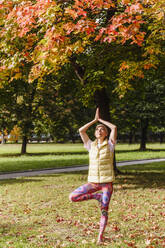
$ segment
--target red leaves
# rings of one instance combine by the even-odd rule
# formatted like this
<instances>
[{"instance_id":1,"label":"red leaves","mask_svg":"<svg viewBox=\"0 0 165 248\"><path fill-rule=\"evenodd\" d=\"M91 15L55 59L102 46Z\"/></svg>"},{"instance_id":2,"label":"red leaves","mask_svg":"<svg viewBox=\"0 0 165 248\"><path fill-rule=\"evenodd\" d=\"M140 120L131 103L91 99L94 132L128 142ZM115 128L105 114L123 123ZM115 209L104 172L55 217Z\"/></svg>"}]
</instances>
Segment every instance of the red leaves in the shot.
<instances>
[{"instance_id":1,"label":"red leaves","mask_svg":"<svg viewBox=\"0 0 165 248\"><path fill-rule=\"evenodd\" d=\"M118 232L120 231L120 228L116 225L115 224L112 228L113 231Z\"/></svg>"},{"instance_id":2,"label":"red leaves","mask_svg":"<svg viewBox=\"0 0 165 248\"><path fill-rule=\"evenodd\" d=\"M99 34L96 36L95 41L99 41L97 40L101 39L102 36L106 29L105 28L102 28L99 30Z\"/></svg>"},{"instance_id":3,"label":"red leaves","mask_svg":"<svg viewBox=\"0 0 165 248\"><path fill-rule=\"evenodd\" d=\"M165 217L165 212L161 212L160 215L164 217Z\"/></svg>"},{"instance_id":4,"label":"red leaves","mask_svg":"<svg viewBox=\"0 0 165 248\"><path fill-rule=\"evenodd\" d=\"M38 25L37 21L42 15L49 7L53 7L55 4L56 3L49 0L45 1L41 0L37 0L37 1L34 5L32 1L27 1L27 3L23 2L25 3L19 5L12 8L7 17L8 20L11 20L18 24L20 31L19 35L17 36L22 37L26 35L26 34Z\"/></svg>"},{"instance_id":5,"label":"red leaves","mask_svg":"<svg viewBox=\"0 0 165 248\"><path fill-rule=\"evenodd\" d=\"M131 241L133 242L125 240L124 239L124 243L127 244L128 247L135 247L133 248L137 247L135 246L135 242Z\"/></svg>"},{"instance_id":6,"label":"red leaves","mask_svg":"<svg viewBox=\"0 0 165 248\"><path fill-rule=\"evenodd\" d=\"M70 15L70 18L71 16L74 21L78 16L78 15L77 11L76 11L72 9L68 8L69 9L66 9L65 13Z\"/></svg>"},{"instance_id":7,"label":"red leaves","mask_svg":"<svg viewBox=\"0 0 165 248\"><path fill-rule=\"evenodd\" d=\"M101 0L81 0L83 1L76 0L72 7L68 7L65 9L64 22L61 28L61 33L68 26L70 27L66 31L66 35L69 35L73 30L76 34L80 33L84 33L87 37L94 33L94 40L96 41L100 40L104 42L112 42L119 38L123 44L128 40L132 38L132 43L136 43L141 46L144 36L145 35L140 33L140 25L143 23L139 15L143 10L142 5L137 1L126 8L124 12L113 16L108 25L104 27L100 27L99 19L92 19L88 15L86 11L90 9L93 15L99 10L110 8L115 6L111 0L107 1ZM48 21L42 16L47 14L48 8L53 9L57 4L53 1L49 1L38 0L35 4L29 1L22 6L21 4L16 7L8 14L8 19L14 18L13 19L19 26L19 37L23 37L34 28L40 24L40 18L45 23ZM77 20L77 22L68 21L66 17L70 17L74 20ZM129 1L123 0L123 4L129 4ZM125 24L130 24L126 27ZM60 30L57 31L60 32Z\"/></svg>"},{"instance_id":8,"label":"red leaves","mask_svg":"<svg viewBox=\"0 0 165 248\"><path fill-rule=\"evenodd\" d=\"M123 44L128 40L132 40L132 42L131 44L135 43L141 46L144 39L145 33L140 31L141 24L145 23L144 22L140 20L136 19L136 17L124 14L120 14L120 16L116 17L113 18L113 20L112 24L119 30L118 35L121 39L122 44Z\"/></svg>"},{"instance_id":9,"label":"red leaves","mask_svg":"<svg viewBox=\"0 0 165 248\"><path fill-rule=\"evenodd\" d=\"M142 5L137 1L133 5L127 7L123 13L115 15L111 19L106 27L99 27L99 20L93 21L88 17L86 9L91 9L94 15L96 10L101 9L107 8L114 7L113 3L111 1L95 0L86 0L80 1L76 0L72 8L68 8L65 13L69 14L74 20L79 19L74 29L82 33L86 33L86 35L90 35L91 33L95 33L97 27L97 32L94 39L96 41L101 40L102 42L106 42L110 43L114 41L119 37L123 45L127 40L132 39L132 43L137 43L138 45L142 45L145 33L141 33L140 27L143 22L139 15L143 10ZM130 1L124 1L123 4L128 4ZM129 26L125 26L125 24L129 24ZM82 17L80 20L80 15Z\"/></svg>"},{"instance_id":10,"label":"red leaves","mask_svg":"<svg viewBox=\"0 0 165 248\"><path fill-rule=\"evenodd\" d=\"M64 63L68 62L68 58L74 53L83 53L87 45L91 43L100 42L114 43L123 45L124 43L135 44L142 46L144 41L145 33L141 31L141 27L144 23L143 18L143 12L144 10L140 0L126 0L116 1L116 5L113 5L115 1L109 0L75 0L72 5L65 7L62 1L40 0L34 1L17 1L14 7L9 1L8 4L9 4L6 27L1 33L4 37L9 23L12 23L14 30L9 39L13 42L18 38L23 41L22 46L23 47L22 51L18 51L18 57L22 56L25 61L34 62L29 77L29 81L32 81L40 76L42 76L49 71L57 71ZM152 67L151 63L146 63L134 76L143 77L142 69L149 69ZM106 21L104 16L109 9L111 12L111 8L116 8L117 10L112 16L108 17ZM124 73L128 69L130 69L129 65L123 62L119 71ZM32 37L29 41L28 36L35 33L36 37ZM2 1L0 3L0 8L4 8ZM16 50L11 48L11 53ZM9 24L9 29L11 28Z\"/></svg>"},{"instance_id":11,"label":"red leaves","mask_svg":"<svg viewBox=\"0 0 165 248\"><path fill-rule=\"evenodd\" d=\"M138 1L136 2L134 3L136 4L132 4L126 8L125 12L127 12L132 15L138 13L142 13L143 11L143 7Z\"/></svg>"},{"instance_id":12,"label":"red leaves","mask_svg":"<svg viewBox=\"0 0 165 248\"><path fill-rule=\"evenodd\" d=\"M80 0L82 1L76 0L75 3L74 7L77 8L82 7L80 8L87 9L91 9L93 11L97 11L101 9L107 8L114 7L114 3L110 0Z\"/></svg>"},{"instance_id":13,"label":"red leaves","mask_svg":"<svg viewBox=\"0 0 165 248\"><path fill-rule=\"evenodd\" d=\"M57 218L56 216L56 222L58 222L59 223L64 221L64 218L58 216Z\"/></svg>"}]
</instances>

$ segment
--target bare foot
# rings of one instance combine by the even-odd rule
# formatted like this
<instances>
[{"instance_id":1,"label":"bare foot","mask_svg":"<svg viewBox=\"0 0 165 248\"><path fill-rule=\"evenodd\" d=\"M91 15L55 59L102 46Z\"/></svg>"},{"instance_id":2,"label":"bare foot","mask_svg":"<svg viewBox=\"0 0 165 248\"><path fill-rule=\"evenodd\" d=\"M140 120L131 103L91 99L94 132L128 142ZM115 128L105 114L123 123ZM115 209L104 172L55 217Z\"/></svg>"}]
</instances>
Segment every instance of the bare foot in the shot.
<instances>
[{"instance_id":1,"label":"bare foot","mask_svg":"<svg viewBox=\"0 0 165 248\"><path fill-rule=\"evenodd\" d=\"M103 243L103 235L101 234L99 234L97 243L98 245Z\"/></svg>"}]
</instances>

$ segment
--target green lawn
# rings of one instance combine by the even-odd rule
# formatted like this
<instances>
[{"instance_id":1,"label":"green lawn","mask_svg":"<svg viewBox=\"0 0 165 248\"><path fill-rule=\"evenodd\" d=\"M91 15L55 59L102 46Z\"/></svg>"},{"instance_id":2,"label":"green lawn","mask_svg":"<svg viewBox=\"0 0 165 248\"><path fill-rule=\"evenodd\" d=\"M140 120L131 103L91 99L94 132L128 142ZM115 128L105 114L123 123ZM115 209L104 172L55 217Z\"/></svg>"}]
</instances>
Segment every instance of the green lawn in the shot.
<instances>
[{"instance_id":1,"label":"green lawn","mask_svg":"<svg viewBox=\"0 0 165 248\"><path fill-rule=\"evenodd\" d=\"M88 154L82 144L28 144L27 149L27 155L20 156L20 152L21 148L21 144L7 144L3 145L0 145L0 172L8 172L15 171L32 170L47 168L52 168L68 166L72 166L88 164ZM165 144L147 144L147 151L143 152L138 150L139 145L116 144L116 157L117 161L123 161L140 159L159 158L165 158Z\"/></svg>"},{"instance_id":2,"label":"green lawn","mask_svg":"<svg viewBox=\"0 0 165 248\"><path fill-rule=\"evenodd\" d=\"M71 191L80 185L86 183L87 179L87 172L79 172L77 173L59 174L49 175L27 178L22 178L0 181L1 192L0 209L0 248L60 248L64 247L71 248L97 248L96 242L99 228L100 211L97 202L94 200L75 203L69 203L68 196ZM164 227L165 213L165 162L142 165L126 166L121 168L123 174L117 177L114 186L114 192L111 200L109 212L109 222L105 234L105 244L100 247L119 248L126 248L130 247L137 248L161 248L165 247L165 231Z\"/></svg>"}]
</instances>

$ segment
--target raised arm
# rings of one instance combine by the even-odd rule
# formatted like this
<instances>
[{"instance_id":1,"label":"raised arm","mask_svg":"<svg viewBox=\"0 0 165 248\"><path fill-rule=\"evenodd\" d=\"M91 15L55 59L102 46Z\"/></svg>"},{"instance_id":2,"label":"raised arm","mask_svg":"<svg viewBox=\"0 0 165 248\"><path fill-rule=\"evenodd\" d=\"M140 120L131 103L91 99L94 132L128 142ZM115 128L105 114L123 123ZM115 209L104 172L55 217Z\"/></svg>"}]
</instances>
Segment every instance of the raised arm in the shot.
<instances>
[{"instance_id":1,"label":"raised arm","mask_svg":"<svg viewBox=\"0 0 165 248\"><path fill-rule=\"evenodd\" d=\"M111 131L110 134L109 138L114 145L116 143L117 135L117 127L113 124L100 118L99 117L98 121L105 125L109 128L110 128Z\"/></svg>"},{"instance_id":2,"label":"raised arm","mask_svg":"<svg viewBox=\"0 0 165 248\"><path fill-rule=\"evenodd\" d=\"M89 138L86 132L88 128L98 121L99 117L99 110L97 107L96 111L95 118L90 122L81 127L79 130L80 135L82 140L84 144L88 142Z\"/></svg>"}]
</instances>

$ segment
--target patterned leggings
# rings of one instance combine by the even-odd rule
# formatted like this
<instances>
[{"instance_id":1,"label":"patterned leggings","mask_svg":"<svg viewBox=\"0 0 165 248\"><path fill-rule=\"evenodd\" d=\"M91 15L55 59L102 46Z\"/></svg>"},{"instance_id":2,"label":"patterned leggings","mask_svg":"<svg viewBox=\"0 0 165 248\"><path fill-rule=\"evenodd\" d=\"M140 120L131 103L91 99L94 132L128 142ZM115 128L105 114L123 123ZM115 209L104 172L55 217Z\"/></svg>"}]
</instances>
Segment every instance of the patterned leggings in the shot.
<instances>
[{"instance_id":1,"label":"patterned leggings","mask_svg":"<svg viewBox=\"0 0 165 248\"><path fill-rule=\"evenodd\" d=\"M82 201L91 199L95 199L99 201L100 203L101 210L100 229L99 235L103 236L102 235L103 233L107 224L108 218L108 212L109 204L113 190L113 184L111 183L88 183L86 184L81 186L75 190L70 194L69 199L74 202ZM97 191L103 191L100 193L93 193Z\"/></svg>"}]
</instances>

